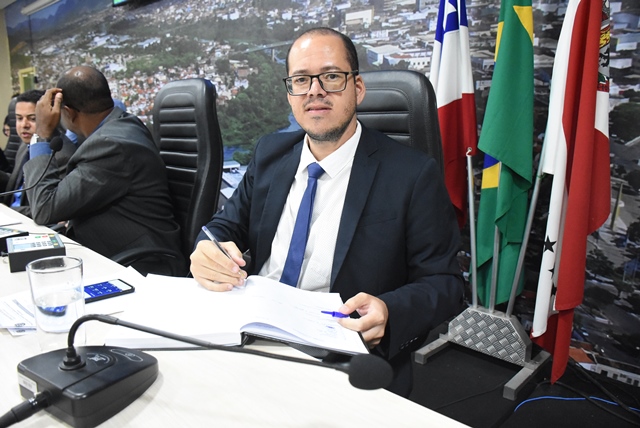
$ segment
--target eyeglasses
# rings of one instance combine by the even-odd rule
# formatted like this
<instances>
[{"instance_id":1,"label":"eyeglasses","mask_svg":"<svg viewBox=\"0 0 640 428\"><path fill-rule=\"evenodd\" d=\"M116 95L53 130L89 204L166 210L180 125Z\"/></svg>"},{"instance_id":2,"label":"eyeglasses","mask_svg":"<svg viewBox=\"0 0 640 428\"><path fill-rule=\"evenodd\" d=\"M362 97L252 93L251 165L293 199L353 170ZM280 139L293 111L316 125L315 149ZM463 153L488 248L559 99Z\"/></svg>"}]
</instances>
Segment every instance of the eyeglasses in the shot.
<instances>
[{"instance_id":1,"label":"eyeglasses","mask_svg":"<svg viewBox=\"0 0 640 428\"><path fill-rule=\"evenodd\" d=\"M358 75L358 70L357 70L347 72L341 71L334 71L313 75L296 75L287 77L283 79L286 87L289 94L295 96L304 95L308 93L310 89L314 78L317 78L320 85L323 90L328 93L335 92L340 92L346 89L348 75L353 74L354 76Z\"/></svg>"}]
</instances>

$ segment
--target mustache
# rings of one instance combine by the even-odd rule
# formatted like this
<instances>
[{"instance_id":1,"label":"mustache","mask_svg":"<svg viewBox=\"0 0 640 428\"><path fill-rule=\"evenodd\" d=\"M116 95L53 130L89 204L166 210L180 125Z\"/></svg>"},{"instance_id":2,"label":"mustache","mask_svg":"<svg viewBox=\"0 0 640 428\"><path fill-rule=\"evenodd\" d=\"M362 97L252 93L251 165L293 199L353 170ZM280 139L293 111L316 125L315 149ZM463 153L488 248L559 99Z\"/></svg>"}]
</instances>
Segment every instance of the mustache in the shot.
<instances>
[{"instance_id":1,"label":"mustache","mask_svg":"<svg viewBox=\"0 0 640 428\"><path fill-rule=\"evenodd\" d=\"M316 105L321 104L327 107L333 108L333 104L328 100L324 99L310 99L303 104L303 108L307 108L310 104L314 104Z\"/></svg>"}]
</instances>

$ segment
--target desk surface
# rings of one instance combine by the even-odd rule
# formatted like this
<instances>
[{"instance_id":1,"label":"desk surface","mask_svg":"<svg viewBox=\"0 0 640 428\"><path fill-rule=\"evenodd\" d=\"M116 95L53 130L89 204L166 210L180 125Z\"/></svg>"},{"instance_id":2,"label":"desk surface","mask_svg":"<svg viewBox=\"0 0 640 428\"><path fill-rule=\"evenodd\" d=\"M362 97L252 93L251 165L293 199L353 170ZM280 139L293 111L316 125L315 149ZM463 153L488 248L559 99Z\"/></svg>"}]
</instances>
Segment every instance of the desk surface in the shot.
<instances>
[{"instance_id":1,"label":"desk surface","mask_svg":"<svg viewBox=\"0 0 640 428\"><path fill-rule=\"evenodd\" d=\"M254 356L207 350L161 351L148 352L158 358L160 374L155 383L137 400L118 414L101 425L105 427L138 426L202 426L214 424L225 427L272 426L282 427L293 426L325 427L354 425L363 426L407 426L460 427L464 425L385 390L365 391L351 387L346 375L338 371ZM12 337L5 329L0 329L0 414L24 400L19 393L16 368L19 362L38 353L37 341L34 335ZM97 275L110 273L116 276L126 268L64 238L68 255L80 257L84 260L85 274ZM25 272L10 273L7 260L0 261L0 297L28 289L28 280ZM10 216L21 223L11 227L34 232L48 230L0 204L0 219ZM22 428L64 425L44 411L14 426ZM87 343L93 345L101 344L106 331L104 325L87 323ZM295 355L296 351L281 345L265 343L257 347L264 350Z\"/></svg>"}]
</instances>

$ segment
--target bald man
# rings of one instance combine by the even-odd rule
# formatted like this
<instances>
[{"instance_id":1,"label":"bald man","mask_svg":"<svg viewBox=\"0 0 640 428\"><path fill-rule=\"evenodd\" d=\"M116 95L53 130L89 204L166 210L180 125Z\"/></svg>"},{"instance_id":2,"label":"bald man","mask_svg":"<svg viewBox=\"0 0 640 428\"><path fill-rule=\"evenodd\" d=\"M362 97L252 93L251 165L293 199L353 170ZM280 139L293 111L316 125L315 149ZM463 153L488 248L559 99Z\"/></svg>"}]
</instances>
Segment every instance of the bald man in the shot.
<instances>
[{"instance_id":1,"label":"bald man","mask_svg":"<svg viewBox=\"0 0 640 428\"><path fill-rule=\"evenodd\" d=\"M50 224L68 220L67 236L109 258L125 250L143 247L180 250L179 227L174 219L164 164L148 129L137 117L115 107L106 78L98 69L81 65L65 72L54 89L49 89L36 105L36 134L30 148L31 159L24 167L26 186L34 184L47 165L50 151L48 143L58 124L78 135L81 142L67 165L66 176L60 177L54 160L40 183L27 192L31 205L33 219L39 224ZM166 269L179 272L185 261L173 259L168 260L147 259L133 265L141 272L169 273Z\"/></svg>"}]
</instances>

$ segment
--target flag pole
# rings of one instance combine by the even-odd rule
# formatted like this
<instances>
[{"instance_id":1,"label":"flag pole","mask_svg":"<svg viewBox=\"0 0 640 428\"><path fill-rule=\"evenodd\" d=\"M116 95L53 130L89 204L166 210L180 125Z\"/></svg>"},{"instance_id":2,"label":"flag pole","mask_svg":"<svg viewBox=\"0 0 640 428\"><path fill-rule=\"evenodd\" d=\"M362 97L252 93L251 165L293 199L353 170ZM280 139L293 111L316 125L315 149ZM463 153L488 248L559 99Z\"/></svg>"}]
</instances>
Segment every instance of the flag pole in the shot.
<instances>
[{"instance_id":1,"label":"flag pole","mask_svg":"<svg viewBox=\"0 0 640 428\"><path fill-rule=\"evenodd\" d=\"M497 289L498 268L500 251L499 253L500 245L500 232L499 228L495 225L494 240L492 266L491 283L490 292L490 301L488 309L490 313L494 313L496 297Z\"/></svg>"},{"instance_id":2,"label":"flag pole","mask_svg":"<svg viewBox=\"0 0 640 428\"><path fill-rule=\"evenodd\" d=\"M524 262L525 255L531 230L538 198L540 185L543 173L542 172L542 155L539 160L538 169L536 174L536 178L532 194L529 211L525 228L522 244L520 250L510 294L508 305L505 315L508 317L512 314L518 286Z\"/></svg>"},{"instance_id":3,"label":"flag pole","mask_svg":"<svg viewBox=\"0 0 640 428\"><path fill-rule=\"evenodd\" d=\"M472 299L472 307L476 309L478 305L477 288L477 273L476 242L475 218L474 199L474 192L475 188L471 154L472 148L468 147L466 152L467 164L468 186L468 194L470 237L471 269Z\"/></svg>"}]
</instances>

